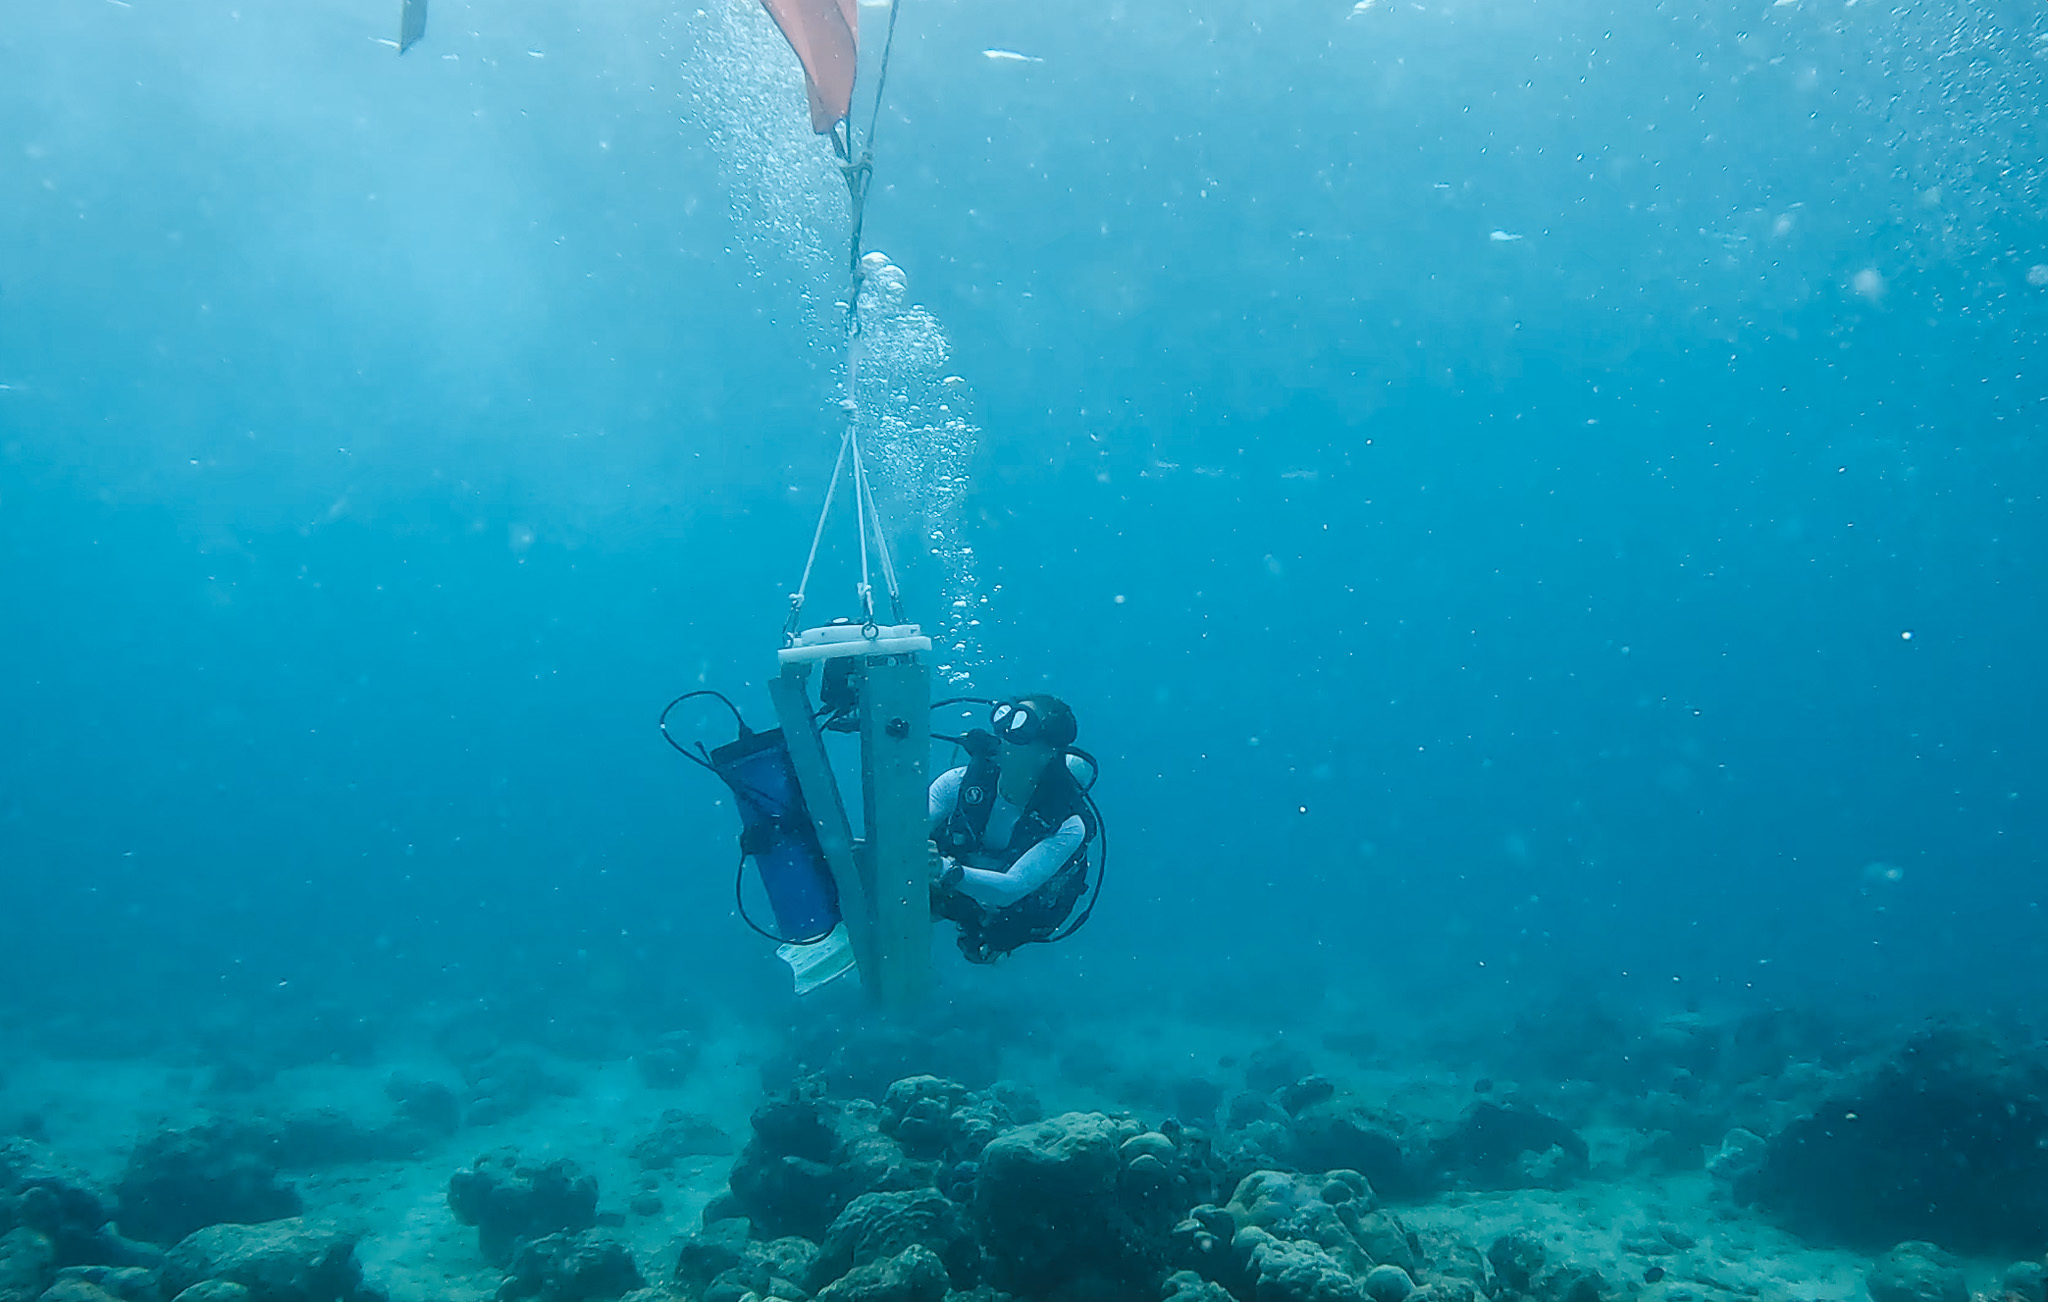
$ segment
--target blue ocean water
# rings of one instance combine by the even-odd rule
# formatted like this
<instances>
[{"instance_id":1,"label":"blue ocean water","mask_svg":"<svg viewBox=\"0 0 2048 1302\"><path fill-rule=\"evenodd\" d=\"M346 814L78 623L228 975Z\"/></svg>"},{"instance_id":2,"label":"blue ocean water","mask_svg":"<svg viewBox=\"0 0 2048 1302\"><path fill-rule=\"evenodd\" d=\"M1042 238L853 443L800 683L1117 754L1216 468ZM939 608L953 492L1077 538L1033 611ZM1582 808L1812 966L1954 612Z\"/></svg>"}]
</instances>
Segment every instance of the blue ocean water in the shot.
<instances>
[{"instance_id":1,"label":"blue ocean water","mask_svg":"<svg viewBox=\"0 0 2048 1302\"><path fill-rule=\"evenodd\" d=\"M941 963L940 1007L1011 1001L1282 1030L1339 1015L1457 1038L1569 1008L1727 1014L1786 1008L1903 1027L1931 1012L2036 1016L2047 987L2044 421L2048 421L2048 17L2021 0L1687 4L1582 0L1295 0L1203 6L902 0L865 230L902 281L865 382L911 618L947 633L947 677L983 695L1051 689L1075 705L1114 842L1102 904L1083 934L985 971ZM731 907L732 808L660 743L653 716L677 692L719 687L755 719L838 441L844 196L787 49L753 5L434 0L428 39L400 58L382 0L63 0L13 9L0 35L0 1030L55 1052L137 1053L263 1038L366 1062L418 1010L494 1006L539 1024L625 1022L651 1035L711 1008L772 1028L818 1016ZM824 557L811 610L850 613L849 552Z\"/></svg>"}]
</instances>

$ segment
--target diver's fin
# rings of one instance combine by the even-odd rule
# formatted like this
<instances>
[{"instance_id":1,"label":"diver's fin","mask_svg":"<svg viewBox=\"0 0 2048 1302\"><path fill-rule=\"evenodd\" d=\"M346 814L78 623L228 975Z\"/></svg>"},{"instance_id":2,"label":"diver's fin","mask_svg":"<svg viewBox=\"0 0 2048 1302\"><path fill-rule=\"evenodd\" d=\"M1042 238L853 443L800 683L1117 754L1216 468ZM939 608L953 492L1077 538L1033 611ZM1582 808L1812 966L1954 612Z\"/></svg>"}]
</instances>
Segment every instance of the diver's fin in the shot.
<instances>
[{"instance_id":1,"label":"diver's fin","mask_svg":"<svg viewBox=\"0 0 2048 1302\"><path fill-rule=\"evenodd\" d=\"M401 55L422 39L425 33L427 16L427 0L403 0L399 49Z\"/></svg>"},{"instance_id":2,"label":"diver's fin","mask_svg":"<svg viewBox=\"0 0 2048 1302\"><path fill-rule=\"evenodd\" d=\"M777 955L790 965L795 981L795 994L804 995L838 978L855 969L854 955L845 925L842 921L821 941L803 945L786 944L778 947Z\"/></svg>"}]
</instances>

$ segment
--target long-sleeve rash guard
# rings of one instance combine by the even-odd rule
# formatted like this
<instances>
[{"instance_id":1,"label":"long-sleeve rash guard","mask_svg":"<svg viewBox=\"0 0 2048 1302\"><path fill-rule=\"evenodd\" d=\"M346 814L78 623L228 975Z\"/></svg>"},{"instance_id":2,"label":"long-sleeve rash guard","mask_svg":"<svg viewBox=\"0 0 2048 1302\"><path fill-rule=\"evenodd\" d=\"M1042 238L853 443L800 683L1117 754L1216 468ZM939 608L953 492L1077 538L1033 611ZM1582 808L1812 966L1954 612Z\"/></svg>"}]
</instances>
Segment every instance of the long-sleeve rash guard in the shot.
<instances>
[{"instance_id":1,"label":"long-sleeve rash guard","mask_svg":"<svg viewBox=\"0 0 2048 1302\"><path fill-rule=\"evenodd\" d=\"M964 871L959 889L973 900L996 909L1013 904L1045 885L1086 841L1085 821L1078 815L1069 816L1053 833L1026 849L1006 869L1001 865L1023 810L998 794L994 795L981 849L955 858ZM927 795L931 832L935 837L952 815L966 769L962 766L945 772L932 782Z\"/></svg>"}]
</instances>

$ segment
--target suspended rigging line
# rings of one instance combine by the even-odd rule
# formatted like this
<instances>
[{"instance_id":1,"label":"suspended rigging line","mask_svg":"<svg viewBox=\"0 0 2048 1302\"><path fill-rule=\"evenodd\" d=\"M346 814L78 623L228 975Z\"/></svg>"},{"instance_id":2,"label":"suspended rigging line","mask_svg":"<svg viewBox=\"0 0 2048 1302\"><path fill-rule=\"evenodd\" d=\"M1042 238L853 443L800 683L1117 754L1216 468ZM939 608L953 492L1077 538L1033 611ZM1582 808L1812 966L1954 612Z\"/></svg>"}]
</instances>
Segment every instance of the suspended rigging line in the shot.
<instances>
[{"instance_id":1,"label":"suspended rigging line","mask_svg":"<svg viewBox=\"0 0 2048 1302\"><path fill-rule=\"evenodd\" d=\"M793 641L801 627L801 611L840 478L850 473L857 542L860 549L860 579L856 591L864 629L877 628L870 562L872 544L896 623L905 621L900 588L860 443L859 368L863 337L861 301L867 275L863 262L864 217L874 169L874 146L902 0L893 0L866 134L857 142L851 112L831 126L831 138L848 191L850 204L845 392L840 402L846 426L798 588L790 596L791 604L785 626L785 641Z\"/></svg>"}]
</instances>

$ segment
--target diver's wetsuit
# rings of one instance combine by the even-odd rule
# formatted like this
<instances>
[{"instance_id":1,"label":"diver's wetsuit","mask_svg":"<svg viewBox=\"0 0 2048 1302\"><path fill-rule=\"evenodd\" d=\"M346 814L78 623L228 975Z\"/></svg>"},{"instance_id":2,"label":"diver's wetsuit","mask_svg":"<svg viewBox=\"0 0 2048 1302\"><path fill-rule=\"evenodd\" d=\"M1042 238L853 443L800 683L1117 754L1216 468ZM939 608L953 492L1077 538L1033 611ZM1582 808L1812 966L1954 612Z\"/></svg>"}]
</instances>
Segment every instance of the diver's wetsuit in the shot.
<instances>
[{"instance_id":1,"label":"diver's wetsuit","mask_svg":"<svg viewBox=\"0 0 2048 1302\"><path fill-rule=\"evenodd\" d=\"M1044 886L1081 849L1087 837L1086 824L1079 814L1068 816L1052 833L1016 854L1008 844L1023 810L998 794L994 794L981 848L956 859L964 871L958 889L966 896L992 909L1008 908ZM928 810L932 834L938 836L955 810L966 766L943 772L929 787ZM1077 762L1069 756L1070 773Z\"/></svg>"}]
</instances>

